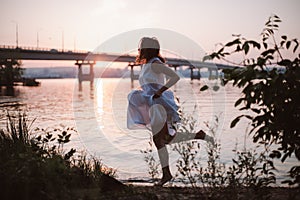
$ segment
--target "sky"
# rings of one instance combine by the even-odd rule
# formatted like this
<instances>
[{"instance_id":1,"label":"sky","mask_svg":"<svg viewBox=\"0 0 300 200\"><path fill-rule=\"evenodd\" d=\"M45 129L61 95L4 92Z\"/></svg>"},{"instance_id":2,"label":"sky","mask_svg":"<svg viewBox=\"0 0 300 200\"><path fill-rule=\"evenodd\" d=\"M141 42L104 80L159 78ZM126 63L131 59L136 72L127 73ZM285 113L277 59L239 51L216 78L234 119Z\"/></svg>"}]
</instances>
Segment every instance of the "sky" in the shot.
<instances>
[{"instance_id":1,"label":"sky","mask_svg":"<svg viewBox=\"0 0 300 200\"><path fill-rule=\"evenodd\" d=\"M300 31L298 19L300 19L300 0L251 0L246 1L240 0L185 0L153 0L149 1L141 0L40 0L0 0L0 45L16 45L16 26L18 26L18 42L19 46L40 47L60 49L61 48L72 50L83 50L92 51L98 46L113 37L126 32L144 28L155 28L171 30L189 38L198 44L206 52L210 52L214 50L217 43L224 43L232 38L232 34L241 34L248 38L258 39L266 21L271 14L277 14L283 21L280 25L280 33L288 35L291 38L300 38ZM125 47L125 51L131 51Z\"/></svg>"}]
</instances>

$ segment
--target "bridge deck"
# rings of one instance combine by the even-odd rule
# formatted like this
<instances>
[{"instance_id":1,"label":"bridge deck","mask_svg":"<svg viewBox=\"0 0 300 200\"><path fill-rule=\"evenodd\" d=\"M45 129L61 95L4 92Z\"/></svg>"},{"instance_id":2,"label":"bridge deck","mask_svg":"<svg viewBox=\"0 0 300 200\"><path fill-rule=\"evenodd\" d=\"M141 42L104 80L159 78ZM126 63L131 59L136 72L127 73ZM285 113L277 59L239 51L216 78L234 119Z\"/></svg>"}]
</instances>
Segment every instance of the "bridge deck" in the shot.
<instances>
[{"instance_id":1,"label":"bridge deck","mask_svg":"<svg viewBox=\"0 0 300 200\"><path fill-rule=\"evenodd\" d=\"M23 48L17 48L10 46L0 46L0 59L6 59L29 60L62 60L69 61L67 60L82 61L93 61L93 62L97 61L120 62L125 62L134 63L136 56L132 55L117 54L109 53L95 53L80 51L75 51L77 52L65 50L64 51L55 49L45 49ZM166 58L167 64L172 67L183 66L187 66L193 68L203 68L220 69L233 68L237 66L234 66L221 64L206 62L199 61L174 58Z\"/></svg>"}]
</instances>

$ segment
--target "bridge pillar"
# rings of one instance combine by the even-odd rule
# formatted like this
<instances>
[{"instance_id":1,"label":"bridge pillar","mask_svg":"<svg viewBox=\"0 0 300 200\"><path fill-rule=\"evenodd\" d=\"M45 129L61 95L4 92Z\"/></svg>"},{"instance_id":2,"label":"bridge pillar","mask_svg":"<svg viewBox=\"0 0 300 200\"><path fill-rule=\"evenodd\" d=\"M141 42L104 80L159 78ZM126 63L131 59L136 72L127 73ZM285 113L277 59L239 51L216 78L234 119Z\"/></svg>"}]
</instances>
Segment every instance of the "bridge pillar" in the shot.
<instances>
[{"instance_id":1,"label":"bridge pillar","mask_svg":"<svg viewBox=\"0 0 300 200\"><path fill-rule=\"evenodd\" d=\"M180 66L175 65L171 67L174 67L175 72L177 72L177 68Z\"/></svg>"},{"instance_id":2,"label":"bridge pillar","mask_svg":"<svg viewBox=\"0 0 300 200\"><path fill-rule=\"evenodd\" d=\"M191 81L194 79L200 80L201 79L200 68L196 69L196 75L194 72L195 67L194 69L194 67L190 67L190 75Z\"/></svg>"},{"instance_id":3,"label":"bridge pillar","mask_svg":"<svg viewBox=\"0 0 300 200\"><path fill-rule=\"evenodd\" d=\"M76 61L75 65L79 66L78 67L78 80L81 85L82 81L90 81L92 84L94 80L94 69L95 61L91 62L77 61ZM89 65L90 67L89 73L85 74L83 73L82 68L83 65Z\"/></svg>"},{"instance_id":4,"label":"bridge pillar","mask_svg":"<svg viewBox=\"0 0 300 200\"><path fill-rule=\"evenodd\" d=\"M134 80L138 80L139 76L139 75L134 74L134 66L138 66L138 65L133 63L129 63L128 66L130 67L130 71L131 85L132 89L134 85Z\"/></svg>"},{"instance_id":5,"label":"bridge pillar","mask_svg":"<svg viewBox=\"0 0 300 200\"><path fill-rule=\"evenodd\" d=\"M208 76L209 80L218 79L219 74L218 69L212 69L210 68L208 69L209 73L209 78ZM213 73L214 70L214 75Z\"/></svg>"},{"instance_id":6,"label":"bridge pillar","mask_svg":"<svg viewBox=\"0 0 300 200\"><path fill-rule=\"evenodd\" d=\"M78 78L79 82L82 82L82 64L80 63L76 63L76 64L78 67Z\"/></svg>"},{"instance_id":7,"label":"bridge pillar","mask_svg":"<svg viewBox=\"0 0 300 200\"><path fill-rule=\"evenodd\" d=\"M95 62L91 64L90 65L90 81L93 82L94 80L94 66Z\"/></svg>"}]
</instances>

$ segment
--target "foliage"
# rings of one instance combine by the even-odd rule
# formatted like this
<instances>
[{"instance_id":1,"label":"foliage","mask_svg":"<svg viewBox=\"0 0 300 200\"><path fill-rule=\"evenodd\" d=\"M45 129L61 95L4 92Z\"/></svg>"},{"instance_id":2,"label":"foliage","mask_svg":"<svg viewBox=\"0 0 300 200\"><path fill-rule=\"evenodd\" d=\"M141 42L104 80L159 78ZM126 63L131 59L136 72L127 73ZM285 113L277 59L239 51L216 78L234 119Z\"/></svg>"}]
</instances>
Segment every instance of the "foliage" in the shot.
<instances>
[{"instance_id":1,"label":"foliage","mask_svg":"<svg viewBox=\"0 0 300 200\"><path fill-rule=\"evenodd\" d=\"M14 80L19 79L20 79L22 74L23 74L23 69L21 69L21 62L16 60L0 60L0 85L11 86L13 86Z\"/></svg>"},{"instance_id":2,"label":"foliage","mask_svg":"<svg viewBox=\"0 0 300 200\"><path fill-rule=\"evenodd\" d=\"M268 157L269 148L265 145L265 150L258 154L255 149L253 150L245 149L239 152L237 149L233 150L236 154L237 158L233 159L233 165L229 167L227 173L228 183L230 187L244 186L249 187L265 187L271 184L275 184L276 178L274 172L275 168L273 162L273 160ZM255 147L259 148L260 146Z\"/></svg>"},{"instance_id":3,"label":"foliage","mask_svg":"<svg viewBox=\"0 0 300 200\"><path fill-rule=\"evenodd\" d=\"M173 150L174 151L178 153L180 157L178 159L176 163L177 171L175 177L181 182L186 185L189 184L193 187L197 187L197 178L195 173L199 168L200 163L197 160L197 155L200 151L200 143L199 143L195 141L185 141L187 142L179 143L174 145Z\"/></svg>"},{"instance_id":4,"label":"foliage","mask_svg":"<svg viewBox=\"0 0 300 200\"><path fill-rule=\"evenodd\" d=\"M199 161L197 161L197 155L199 154L200 150L200 143L196 141L185 141L183 142L174 144L172 150L178 153L180 157L178 159L176 162L177 173L176 171L175 177L181 182L185 184L191 184L192 188L197 186L197 176L196 178L195 173L199 168ZM178 128L178 131L187 134L195 132L194 128L195 130L196 121L193 117L193 113L189 115L184 112L181 112L181 124ZM196 106L194 107L195 109L193 110L196 110Z\"/></svg>"},{"instance_id":5,"label":"foliage","mask_svg":"<svg viewBox=\"0 0 300 200\"><path fill-rule=\"evenodd\" d=\"M201 167L198 176L201 182L210 187L222 187L226 185L226 171L225 164L221 163L220 158L221 144L216 141L214 145L210 143L207 144L206 152L208 153L207 167ZM210 125L208 122L204 122L209 130L209 135L212 135L215 139L216 135L216 131L218 127L219 123L219 117L215 117L214 123Z\"/></svg>"},{"instance_id":6,"label":"foliage","mask_svg":"<svg viewBox=\"0 0 300 200\"><path fill-rule=\"evenodd\" d=\"M300 55L298 49L299 44L297 39L289 40L287 36L283 34L278 40L276 33L281 21L278 16L272 15L268 20L262 33L262 40L259 42L252 40L248 40L238 35L231 41L224 45L217 51L204 58L204 60L209 59L219 59L228 61L234 63L226 58L230 56L237 55L244 58L241 63L236 63L239 67L224 70L225 76L224 83L232 82L234 86L242 88L242 97L235 102L235 106L240 106L240 110L248 111L233 120L230 127L233 127L238 123L241 118L246 118L251 120L252 124L252 128L248 134L252 134L254 142L261 142L270 145L274 144L279 146L277 150L273 150L269 156L273 158L281 158L282 162L293 155L300 161L300 125L300 106L299 102L300 96ZM296 180L290 184L296 183L300 184L300 166L291 168L290 174ZM258 53L257 57L251 58L247 57L250 53L254 54ZM295 56L295 58L285 58L283 54Z\"/></svg>"},{"instance_id":7,"label":"foliage","mask_svg":"<svg viewBox=\"0 0 300 200\"><path fill-rule=\"evenodd\" d=\"M234 190L245 187L250 188L255 188L266 187L276 182L276 178L274 172L276 170L273 164L273 160L268 155L270 151L268 145L258 146L256 148L265 148L259 153L254 150L245 148L240 152L236 147L233 151L236 157L232 159L232 164L228 164L228 166L221 162L220 152L221 148L221 144L216 141L214 145L207 142L206 151L208 156L207 157L206 165L203 165L200 153L201 143L195 140L191 140L173 144L172 150L178 153L179 156L176 162L176 172L175 177L177 180L185 185L189 185L193 187L198 187L202 184L205 188L218 190L212 190L212 195L218 194L219 189L231 188ZM215 136L218 124L218 117L215 117L215 122L211 125L206 123L210 133L208 134ZM183 121L187 126L183 126L181 130L190 130L189 120L191 120L191 124L195 125L195 120L191 117L183 117ZM147 157L146 161L153 160L153 159ZM146 156L153 156L153 154L146 154ZM155 166L157 167L157 161Z\"/></svg>"},{"instance_id":8,"label":"foliage","mask_svg":"<svg viewBox=\"0 0 300 200\"><path fill-rule=\"evenodd\" d=\"M153 154L157 152L153 152L153 143L150 139L149 143L149 147L145 150L141 150L140 152L144 154L144 159L148 166L148 172L151 177L153 181L157 179L159 174L160 174L159 167L159 163L155 158Z\"/></svg>"},{"instance_id":9,"label":"foliage","mask_svg":"<svg viewBox=\"0 0 300 200\"><path fill-rule=\"evenodd\" d=\"M8 114L8 121L7 130L0 130L0 187L3 189L0 195L1 199L74 199L76 195L75 191L92 188L96 188L100 193L103 186L102 178L108 176L114 175L115 171L104 166L101 161L95 158L89 159L85 153L78 153L72 148L66 152L63 145L70 141L71 129L63 130L57 130L57 134L53 134L48 131L41 129L44 134L41 133L34 137L30 133L26 116L21 114L15 119Z\"/></svg>"}]
</instances>

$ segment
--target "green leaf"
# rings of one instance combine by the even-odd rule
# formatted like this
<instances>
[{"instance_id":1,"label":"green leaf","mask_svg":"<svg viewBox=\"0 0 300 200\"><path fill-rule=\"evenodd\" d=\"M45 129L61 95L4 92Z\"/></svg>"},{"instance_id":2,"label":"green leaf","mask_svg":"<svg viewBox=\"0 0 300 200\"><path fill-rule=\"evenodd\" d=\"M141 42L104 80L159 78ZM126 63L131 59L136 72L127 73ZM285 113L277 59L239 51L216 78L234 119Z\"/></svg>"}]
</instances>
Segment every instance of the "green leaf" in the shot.
<instances>
[{"instance_id":1,"label":"green leaf","mask_svg":"<svg viewBox=\"0 0 300 200\"><path fill-rule=\"evenodd\" d=\"M238 99L235 103L234 107L236 107L244 100L246 99L243 98L239 98L241 99Z\"/></svg>"},{"instance_id":2,"label":"green leaf","mask_svg":"<svg viewBox=\"0 0 300 200\"><path fill-rule=\"evenodd\" d=\"M287 41L286 46L286 47L288 50L291 44L291 41Z\"/></svg>"},{"instance_id":3,"label":"green leaf","mask_svg":"<svg viewBox=\"0 0 300 200\"><path fill-rule=\"evenodd\" d=\"M217 54L221 54L223 52L224 48L221 48L217 53Z\"/></svg>"},{"instance_id":4,"label":"green leaf","mask_svg":"<svg viewBox=\"0 0 300 200\"><path fill-rule=\"evenodd\" d=\"M275 34L274 33L273 29L267 29L267 32L271 35Z\"/></svg>"},{"instance_id":5,"label":"green leaf","mask_svg":"<svg viewBox=\"0 0 300 200\"><path fill-rule=\"evenodd\" d=\"M287 59L283 59L285 60L281 60L279 63L278 61L278 65L285 66L289 66L293 63L289 60Z\"/></svg>"},{"instance_id":6,"label":"green leaf","mask_svg":"<svg viewBox=\"0 0 300 200\"><path fill-rule=\"evenodd\" d=\"M248 43L253 45L254 48L260 49L261 46L258 42L251 40L249 41L248 42Z\"/></svg>"},{"instance_id":7,"label":"green leaf","mask_svg":"<svg viewBox=\"0 0 300 200\"><path fill-rule=\"evenodd\" d=\"M229 80L221 79L221 85L224 86L229 82ZM225 73L224 72L224 74L225 74Z\"/></svg>"},{"instance_id":8,"label":"green leaf","mask_svg":"<svg viewBox=\"0 0 300 200\"><path fill-rule=\"evenodd\" d=\"M246 42L244 43L242 48L244 49L246 56L249 51L249 44Z\"/></svg>"},{"instance_id":9,"label":"green leaf","mask_svg":"<svg viewBox=\"0 0 300 200\"><path fill-rule=\"evenodd\" d=\"M287 184L292 185L294 183L290 180L285 180L280 182L283 184Z\"/></svg>"},{"instance_id":10,"label":"green leaf","mask_svg":"<svg viewBox=\"0 0 300 200\"><path fill-rule=\"evenodd\" d=\"M266 50L268 46L267 43L264 42L263 45Z\"/></svg>"},{"instance_id":11,"label":"green leaf","mask_svg":"<svg viewBox=\"0 0 300 200\"><path fill-rule=\"evenodd\" d=\"M203 62L207 60L211 60L214 59L210 56L212 55L208 55L204 56L202 60L203 60Z\"/></svg>"},{"instance_id":12,"label":"green leaf","mask_svg":"<svg viewBox=\"0 0 300 200\"><path fill-rule=\"evenodd\" d=\"M237 52L241 51L241 49L240 45L237 45L237 47L235 51Z\"/></svg>"},{"instance_id":13,"label":"green leaf","mask_svg":"<svg viewBox=\"0 0 300 200\"><path fill-rule=\"evenodd\" d=\"M66 130L65 132L64 130L62 133L63 136L66 136L67 134Z\"/></svg>"},{"instance_id":14,"label":"green leaf","mask_svg":"<svg viewBox=\"0 0 300 200\"><path fill-rule=\"evenodd\" d=\"M257 60L257 65L262 66L265 64L266 60L266 59L259 57Z\"/></svg>"},{"instance_id":15,"label":"green leaf","mask_svg":"<svg viewBox=\"0 0 300 200\"><path fill-rule=\"evenodd\" d=\"M268 34L266 33L261 34L263 35L263 37L262 41L265 42L268 38Z\"/></svg>"},{"instance_id":16,"label":"green leaf","mask_svg":"<svg viewBox=\"0 0 300 200\"><path fill-rule=\"evenodd\" d=\"M260 110L259 109L251 108L252 111L258 114L260 113Z\"/></svg>"},{"instance_id":17,"label":"green leaf","mask_svg":"<svg viewBox=\"0 0 300 200\"><path fill-rule=\"evenodd\" d=\"M281 153L279 152L280 151L274 150L270 153L269 157L271 158L275 158L275 157L279 159L281 157Z\"/></svg>"},{"instance_id":18,"label":"green leaf","mask_svg":"<svg viewBox=\"0 0 300 200\"><path fill-rule=\"evenodd\" d=\"M287 38L287 37L288 36L284 35L280 37L284 40L288 39Z\"/></svg>"},{"instance_id":19,"label":"green leaf","mask_svg":"<svg viewBox=\"0 0 300 200\"><path fill-rule=\"evenodd\" d=\"M199 91L204 91L208 89L209 87L206 85L205 85L199 89L201 90Z\"/></svg>"},{"instance_id":20,"label":"green leaf","mask_svg":"<svg viewBox=\"0 0 300 200\"><path fill-rule=\"evenodd\" d=\"M288 156L289 158L290 156L290 154L289 153L285 153L281 159L281 162L284 162Z\"/></svg>"},{"instance_id":21,"label":"green leaf","mask_svg":"<svg viewBox=\"0 0 300 200\"><path fill-rule=\"evenodd\" d=\"M265 59L269 60L273 60L275 58L271 55L269 55L265 57L267 58Z\"/></svg>"},{"instance_id":22,"label":"green leaf","mask_svg":"<svg viewBox=\"0 0 300 200\"><path fill-rule=\"evenodd\" d=\"M260 54L265 57L266 56L269 54L273 54L275 51L275 49L269 49L265 51Z\"/></svg>"},{"instance_id":23,"label":"green leaf","mask_svg":"<svg viewBox=\"0 0 300 200\"><path fill-rule=\"evenodd\" d=\"M244 115L244 117L246 117L248 119L252 120L254 118L249 115Z\"/></svg>"},{"instance_id":24,"label":"green leaf","mask_svg":"<svg viewBox=\"0 0 300 200\"><path fill-rule=\"evenodd\" d=\"M293 40L296 44L293 50L293 52L294 54L297 49L299 45L298 41L299 40L295 39Z\"/></svg>"},{"instance_id":25,"label":"green leaf","mask_svg":"<svg viewBox=\"0 0 300 200\"><path fill-rule=\"evenodd\" d=\"M230 127L231 128L235 127L236 125L240 120L240 118L244 115L242 115L237 117L231 122Z\"/></svg>"},{"instance_id":26,"label":"green leaf","mask_svg":"<svg viewBox=\"0 0 300 200\"><path fill-rule=\"evenodd\" d=\"M241 44L239 37L238 39L236 39L233 41L229 42L226 44L224 45L228 47L235 45L233 44Z\"/></svg>"},{"instance_id":27,"label":"green leaf","mask_svg":"<svg viewBox=\"0 0 300 200\"><path fill-rule=\"evenodd\" d=\"M37 137L36 138L37 141L41 141L41 136L39 136Z\"/></svg>"},{"instance_id":28,"label":"green leaf","mask_svg":"<svg viewBox=\"0 0 300 200\"><path fill-rule=\"evenodd\" d=\"M281 19L276 15L275 14L272 16L276 19Z\"/></svg>"}]
</instances>

